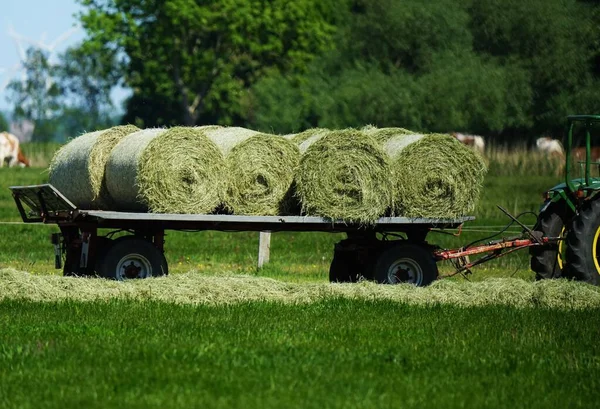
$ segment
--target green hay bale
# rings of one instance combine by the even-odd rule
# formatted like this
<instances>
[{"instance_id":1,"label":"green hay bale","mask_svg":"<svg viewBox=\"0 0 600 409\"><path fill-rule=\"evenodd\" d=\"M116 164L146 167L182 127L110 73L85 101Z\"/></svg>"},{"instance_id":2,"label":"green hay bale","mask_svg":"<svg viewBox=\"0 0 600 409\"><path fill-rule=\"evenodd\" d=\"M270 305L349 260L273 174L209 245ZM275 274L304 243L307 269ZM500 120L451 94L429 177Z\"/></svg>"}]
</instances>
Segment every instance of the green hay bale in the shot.
<instances>
[{"instance_id":1,"label":"green hay bale","mask_svg":"<svg viewBox=\"0 0 600 409\"><path fill-rule=\"evenodd\" d=\"M401 128L383 128L364 130L378 141L389 156L391 161L392 176L394 181L394 196L395 200L394 215L407 217L452 218L472 213L476 206L487 169L482 157L449 135L439 134L417 134Z\"/></svg>"},{"instance_id":2,"label":"green hay bale","mask_svg":"<svg viewBox=\"0 0 600 409\"><path fill-rule=\"evenodd\" d=\"M201 128L177 127L169 129L150 129L137 132L126 137L115 147L108 161L106 178L108 190L121 210L143 211L147 210L157 213L185 213L192 214L212 212L219 204L225 187L225 164L223 156L214 143L205 136Z\"/></svg>"},{"instance_id":3,"label":"green hay bale","mask_svg":"<svg viewBox=\"0 0 600 409\"><path fill-rule=\"evenodd\" d=\"M228 179L226 192L223 202L226 210L235 214L256 215L272 215L289 214L293 212L294 204L291 192L294 174L300 156L298 148L290 141L280 136L260 133L248 129L231 127L227 128L210 127L203 128L205 133L221 150L225 157Z\"/></svg>"},{"instance_id":4,"label":"green hay bale","mask_svg":"<svg viewBox=\"0 0 600 409\"><path fill-rule=\"evenodd\" d=\"M136 126L128 125L124 126L118 126L105 130L85 134L72 140L61 148L54 156L49 167L49 181L72 202L82 209L110 209L113 205L113 201L106 187L105 176L105 168L109 155L116 144L127 135L139 130Z\"/></svg>"},{"instance_id":5,"label":"green hay bale","mask_svg":"<svg viewBox=\"0 0 600 409\"><path fill-rule=\"evenodd\" d=\"M322 216L333 219L340 219L361 224L371 224L386 213L393 206L393 185L390 175L390 168L387 155L373 138L360 131L351 129L335 131L315 129L293 136L287 136L298 145L302 155L295 179L297 195L301 203L303 212L308 215Z\"/></svg>"}]
</instances>

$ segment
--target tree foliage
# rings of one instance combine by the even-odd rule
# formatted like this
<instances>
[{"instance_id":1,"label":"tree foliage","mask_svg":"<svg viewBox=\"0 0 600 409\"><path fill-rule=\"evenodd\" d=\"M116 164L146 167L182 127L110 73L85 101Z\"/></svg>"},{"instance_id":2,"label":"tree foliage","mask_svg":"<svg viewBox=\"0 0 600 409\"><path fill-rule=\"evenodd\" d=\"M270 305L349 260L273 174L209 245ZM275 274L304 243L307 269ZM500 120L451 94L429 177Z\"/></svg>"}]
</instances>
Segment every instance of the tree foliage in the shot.
<instances>
[{"instance_id":1,"label":"tree foliage","mask_svg":"<svg viewBox=\"0 0 600 409\"><path fill-rule=\"evenodd\" d=\"M0 132L8 131L9 129L9 124L4 115L0 111Z\"/></svg>"},{"instance_id":2,"label":"tree foliage","mask_svg":"<svg viewBox=\"0 0 600 409\"><path fill-rule=\"evenodd\" d=\"M78 0L84 7L80 19L88 35L82 44L67 51L56 68L50 65L41 51L30 52L26 66L27 81L10 84L11 100L16 104L15 117L35 120L37 137L43 137L53 120L61 116L61 131L79 132L113 123L114 115L109 93L117 84L131 89L122 121L143 127L216 123L241 125L277 133L295 132L314 126L337 128L358 127L370 124L436 132L462 131L506 138L536 137L543 133L561 135L566 114L600 112L600 3L589 0L426 0L271 0Z\"/></svg>"},{"instance_id":3,"label":"tree foliage","mask_svg":"<svg viewBox=\"0 0 600 409\"><path fill-rule=\"evenodd\" d=\"M299 76L277 73L258 82L253 88L247 117L252 126L285 132L311 126L359 126L370 123L380 126L401 126L417 130L446 132L455 130L508 137L546 132L561 135L565 115L573 113L600 113L600 96L597 92L600 78L600 28L597 24L600 8L596 3L571 0L537 0L525 2L517 0L485 0L458 2L447 0L418 1L358 0L353 2L336 42L336 53L318 56L306 74Z\"/></svg>"},{"instance_id":4,"label":"tree foliage","mask_svg":"<svg viewBox=\"0 0 600 409\"><path fill-rule=\"evenodd\" d=\"M202 1L180 0L79 0L86 10L80 17L89 37L86 43L103 54L121 57L112 69L123 74L123 82L133 90L133 95L127 106L127 118L147 126L177 123L192 125L208 120L227 124L241 122L241 100L247 89L273 67L284 71L302 69L315 55L327 47L333 27L327 18L334 12L329 2L317 0L300 0L292 2L285 0L214 0Z\"/></svg>"},{"instance_id":5,"label":"tree foliage","mask_svg":"<svg viewBox=\"0 0 600 409\"><path fill-rule=\"evenodd\" d=\"M48 141L54 137L55 125L53 120L60 109L60 97L62 93L59 85L54 81L55 69L48 61L47 54L38 49L32 48L27 50L26 59L23 63L25 75L24 81L16 80L11 81L7 88L9 92L9 100L15 104L13 120L29 120L35 123L35 128L32 139L39 141Z\"/></svg>"}]
</instances>

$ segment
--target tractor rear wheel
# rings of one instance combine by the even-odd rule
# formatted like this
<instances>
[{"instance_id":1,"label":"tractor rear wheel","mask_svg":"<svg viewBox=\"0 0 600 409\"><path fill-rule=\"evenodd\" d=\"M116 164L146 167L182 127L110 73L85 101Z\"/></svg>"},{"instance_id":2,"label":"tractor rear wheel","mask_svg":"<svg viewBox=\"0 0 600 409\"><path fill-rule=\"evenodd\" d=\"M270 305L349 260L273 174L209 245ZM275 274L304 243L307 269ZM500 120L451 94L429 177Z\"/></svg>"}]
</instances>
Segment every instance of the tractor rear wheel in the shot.
<instances>
[{"instance_id":1,"label":"tractor rear wheel","mask_svg":"<svg viewBox=\"0 0 600 409\"><path fill-rule=\"evenodd\" d=\"M565 243L563 239L556 244L540 247L536 246L530 247L531 263L531 268L536 274L536 280L560 278L563 274L564 264L565 266L564 253ZM563 214L556 207L552 207L539 215L537 223L533 230L541 232L543 236L550 237L566 237L566 226Z\"/></svg>"},{"instance_id":2,"label":"tractor rear wheel","mask_svg":"<svg viewBox=\"0 0 600 409\"><path fill-rule=\"evenodd\" d=\"M570 275L577 280L583 281L595 285L600 285L600 200L596 199L584 204L580 210L578 215L574 218L571 229L567 237L567 248L566 252L567 268Z\"/></svg>"}]
</instances>

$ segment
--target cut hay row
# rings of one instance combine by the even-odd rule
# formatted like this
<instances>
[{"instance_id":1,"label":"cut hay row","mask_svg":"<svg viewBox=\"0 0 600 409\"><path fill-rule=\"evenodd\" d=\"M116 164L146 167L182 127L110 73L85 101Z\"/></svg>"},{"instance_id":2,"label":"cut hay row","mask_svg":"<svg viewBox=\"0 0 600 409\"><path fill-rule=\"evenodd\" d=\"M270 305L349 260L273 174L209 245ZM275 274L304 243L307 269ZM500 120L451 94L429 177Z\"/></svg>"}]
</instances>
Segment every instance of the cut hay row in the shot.
<instances>
[{"instance_id":1,"label":"cut hay row","mask_svg":"<svg viewBox=\"0 0 600 409\"><path fill-rule=\"evenodd\" d=\"M353 284L335 284L321 283L301 284L287 283L267 278L233 275L207 276L193 271L185 274L175 274L167 277L119 282L101 279L65 277L52 275L34 275L12 269L2 269L0 273L0 300L27 300L37 302L53 302L71 300L84 302L95 301L111 301L117 299L143 301L156 301L180 304L205 305L219 305L261 301L291 304L302 304L341 298L360 300L384 300L412 305L447 305L463 307L504 306L519 308L546 308L569 310L600 307L600 288L581 283L564 280L546 280L531 282L513 278L493 279L477 282L442 280L435 282L429 287L419 288L409 285L384 286L368 282Z\"/></svg>"},{"instance_id":2,"label":"cut hay row","mask_svg":"<svg viewBox=\"0 0 600 409\"><path fill-rule=\"evenodd\" d=\"M314 129L295 135L290 135L286 137L297 144L302 154L295 179L297 196L301 204L303 214L326 217L332 219L341 219L362 224L371 224L393 207L393 185L388 157L374 138L361 131L352 129L335 131L320 129Z\"/></svg>"},{"instance_id":3,"label":"cut hay row","mask_svg":"<svg viewBox=\"0 0 600 409\"><path fill-rule=\"evenodd\" d=\"M128 135L113 150L107 163L106 179L109 192L120 210L149 211L159 213L210 213L219 205L224 194L226 171L225 162L223 156L217 147L204 133L201 128L175 127L168 129L147 129Z\"/></svg>"},{"instance_id":4,"label":"cut hay row","mask_svg":"<svg viewBox=\"0 0 600 409\"><path fill-rule=\"evenodd\" d=\"M129 125L124 126L117 126L106 130L87 133L74 139L57 151L52 160L49 169L49 181L77 206L83 209L108 209L112 207L113 203L104 182L105 166L112 148L125 136L139 130L136 126Z\"/></svg>"},{"instance_id":5,"label":"cut hay row","mask_svg":"<svg viewBox=\"0 0 600 409\"><path fill-rule=\"evenodd\" d=\"M280 215L293 213L294 207L293 195L291 190L295 169L298 163L300 155L298 148L291 142L280 136L261 133L242 128L234 127L225 128L217 127L204 127L204 133L219 147L225 158L227 169L227 185L223 202L223 206L227 211L235 214L252 215Z\"/></svg>"},{"instance_id":6,"label":"cut hay row","mask_svg":"<svg viewBox=\"0 0 600 409\"><path fill-rule=\"evenodd\" d=\"M363 130L378 141L389 156L394 185L394 216L437 218L452 218L469 214L475 209L487 169L482 157L449 135L439 134L418 134L402 128L380 128L368 127Z\"/></svg>"}]
</instances>

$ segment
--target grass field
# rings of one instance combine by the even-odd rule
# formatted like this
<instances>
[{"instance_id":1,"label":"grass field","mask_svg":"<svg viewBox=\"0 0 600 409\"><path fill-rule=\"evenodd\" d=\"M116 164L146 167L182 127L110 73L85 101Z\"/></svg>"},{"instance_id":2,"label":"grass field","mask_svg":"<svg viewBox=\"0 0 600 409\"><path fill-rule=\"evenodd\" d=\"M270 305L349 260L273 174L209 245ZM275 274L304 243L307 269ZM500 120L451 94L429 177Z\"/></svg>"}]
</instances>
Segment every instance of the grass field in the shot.
<instances>
[{"instance_id":1,"label":"grass field","mask_svg":"<svg viewBox=\"0 0 600 409\"><path fill-rule=\"evenodd\" d=\"M534 283L525 250L476 269L469 283L460 277L438 282L426 290L405 286L378 286L371 283L328 285L327 275L334 245L343 235L315 233L274 233L269 266L256 271L257 233L169 232L165 246L171 277L124 283L92 279L62 278L53 267L53 254L48 235L57 228L43 225L22 225L7 186L45 183L48 173L42 168L18 169L0 169L0 317L0 408L88 408L209 407L267 408L272 407L358 408L391 407L498 408L597 407L600 392L600 290L584 284L560 281ZM538 211L543 191L561 180L543 162L501 152L490 158L490 170L474 222L468 224L460 237L432 233L427 240L443 247L456 247L487 236L509 221L495 206L500 204L514 214ZM54 147L38 147L40 163L46 163ZM529 214L522 219L531 226L535 218Z\"/></svg>"}]
</instances>

